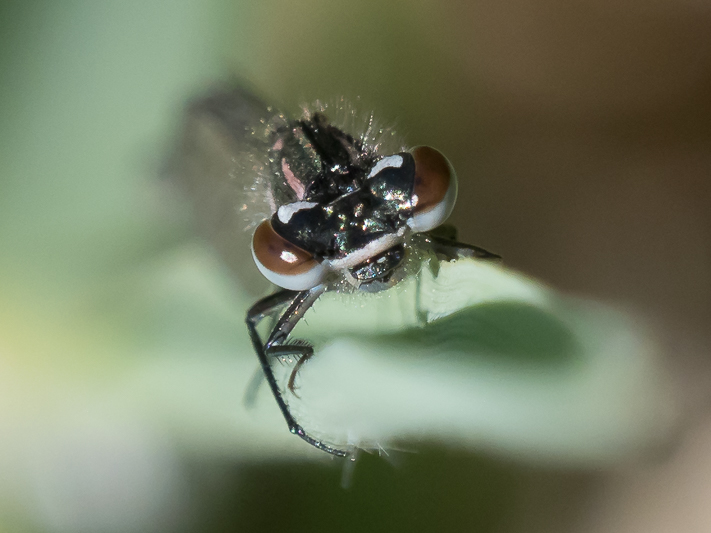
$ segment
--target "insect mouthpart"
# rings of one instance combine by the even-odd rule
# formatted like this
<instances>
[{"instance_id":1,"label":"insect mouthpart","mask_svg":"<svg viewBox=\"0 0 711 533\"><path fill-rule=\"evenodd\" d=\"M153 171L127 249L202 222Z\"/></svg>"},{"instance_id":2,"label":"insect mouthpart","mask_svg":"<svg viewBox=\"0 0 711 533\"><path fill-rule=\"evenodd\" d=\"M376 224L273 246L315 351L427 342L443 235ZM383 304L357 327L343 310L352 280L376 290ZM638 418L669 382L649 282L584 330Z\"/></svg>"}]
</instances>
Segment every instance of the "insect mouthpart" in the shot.
<instances>
[{"instance_id":1,"label":"insect mouthpart","mask_svg":"<svg viewBox=\"0 0 711 533\"><path fill-rule=\"evenodd\" d=\"M376 281L387 283L393 272L401 263L405 255L405 248L403 244L399 244L349 269L350 274L357 280L363 283L370 283Z\"/></svg>"}]
</instances>

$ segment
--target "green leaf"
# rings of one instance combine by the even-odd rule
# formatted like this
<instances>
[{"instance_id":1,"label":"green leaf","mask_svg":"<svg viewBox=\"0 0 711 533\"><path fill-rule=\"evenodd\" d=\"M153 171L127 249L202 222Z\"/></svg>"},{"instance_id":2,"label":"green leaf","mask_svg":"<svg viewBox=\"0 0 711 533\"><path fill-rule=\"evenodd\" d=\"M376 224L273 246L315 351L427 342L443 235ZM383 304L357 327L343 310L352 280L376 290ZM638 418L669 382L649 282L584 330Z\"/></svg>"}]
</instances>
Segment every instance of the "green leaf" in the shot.
<instances>
[{"instance_id":1,"label":"green leaf","mask_svg":"<svg viewBox=\"0 0 711 533\"><path fill-rule=\"evenodd\" d=\"M648 332L633 316L594 302L564 296L514 271L476 260L465 259L440 265L436 276L429 267L389 291L376 294L325 294L297 327L293 337L313 341L317 354L303 366L297 381L299 398L287 393L288 402L305 428L330 441L367 447L412 446L419 440L439 440L459 446L488 448L505 454L523 455L546 461L598 464L643 451L663 437L675 419L676 408L668 392L668 380L658 363L658 348ZM291 369L281 369L284 379Z\"/></svg>"}]
</instances>

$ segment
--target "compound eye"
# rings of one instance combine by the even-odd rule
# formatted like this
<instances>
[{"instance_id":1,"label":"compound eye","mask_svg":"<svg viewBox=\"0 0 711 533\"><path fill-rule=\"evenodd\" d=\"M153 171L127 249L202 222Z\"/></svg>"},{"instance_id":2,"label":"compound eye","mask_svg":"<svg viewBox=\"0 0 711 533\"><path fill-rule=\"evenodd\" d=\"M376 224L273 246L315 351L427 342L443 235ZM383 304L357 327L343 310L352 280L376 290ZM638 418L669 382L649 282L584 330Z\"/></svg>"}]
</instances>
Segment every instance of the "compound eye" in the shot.
<instances>
[{"instance_id":1,"label":"compound eye","mask_svg":"<svg viewBox=\"0 0 711 533\"><path fill-rule=\"evenodd\" d=\"M259 270L269 281L283 288L293 290L306 290L314 287L322 281L326 273L325 269L311 254L289 242L275 232L269 220L265 220L256 228L252 241L252 255Z\"/></svg>"},{"instance_id":2,"label":"compound eye","mask_svg":"<svg viewBox=\"0 0 711 533\"><path fill-rule=\"evenodd\" d=\"M448 160L443 154L433 148L425 146L415 147L411 152L415 161L415 175L414 194L415 204L413 217L407 222L414 232L428 231L442 224L450 215L455 203L457 194L457 181L455 172Z\"/></svg>"}]
</instances>

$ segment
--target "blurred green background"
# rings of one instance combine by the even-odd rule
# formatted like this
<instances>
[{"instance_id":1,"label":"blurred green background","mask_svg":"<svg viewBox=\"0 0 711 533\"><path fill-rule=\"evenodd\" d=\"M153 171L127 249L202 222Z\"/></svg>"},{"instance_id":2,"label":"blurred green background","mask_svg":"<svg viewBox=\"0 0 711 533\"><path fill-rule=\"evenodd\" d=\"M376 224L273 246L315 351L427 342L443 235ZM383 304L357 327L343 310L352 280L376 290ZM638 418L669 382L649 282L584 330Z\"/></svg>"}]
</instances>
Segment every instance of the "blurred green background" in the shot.
<instances>
[{"instance_id":1,"label":"blurred green background","mask_svg":"<svg viewBox=\"0 0 711 533\"><path fill-rule=\"evenodd\" d=\"M708 531L711 526L711 420L709 416L711 275L711 9L701 0L563 1L271 1L0 2L0 526L3 531L421 531L564 532ZM316 455L287 433L273 405L263 401L253 413L244 413L240 399L255 365L241 323L248 301L221 265L194 237L188 218L167 195L157 176L176 134L185 98L232 74L251 82L266 99L292 111L303 102L345 96L395 126L411 145L432 144L447 153L460 176L460 199L453 217L463 239L502 253L508 265L570 292L618 303L653 323L686 413L683 426L665 453L595 470L538 464L521 458L430 444L415 454L398 454L391 462L367 455L358 462L349 491L340 489L341 464Z\"/></svg>"}]
</instances>

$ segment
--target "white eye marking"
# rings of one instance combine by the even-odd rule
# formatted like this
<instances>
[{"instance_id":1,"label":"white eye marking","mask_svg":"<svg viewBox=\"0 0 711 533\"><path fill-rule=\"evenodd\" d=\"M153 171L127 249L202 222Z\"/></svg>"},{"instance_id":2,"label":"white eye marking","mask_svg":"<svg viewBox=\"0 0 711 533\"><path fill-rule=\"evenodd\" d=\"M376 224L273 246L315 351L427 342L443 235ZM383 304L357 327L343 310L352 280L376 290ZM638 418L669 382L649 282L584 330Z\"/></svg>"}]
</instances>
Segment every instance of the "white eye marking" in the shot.
<instances>
[{"instance_id":1,"label":"white eye marking","mask_svg":"<svg viewBox=\"0 0 711 533\"><path fill-rule=\"evenodd\" d=\"M444 198L440 202L424 212L415 213L407 222L408 226L415 232L419 232L428 231L440 225L448 218L452 211L456 200L457 192L457 184L455 178L451 183Z\"/></svg>"},{"instance_id":2,"label":"white eye marking","mask_svg":"<svg viewBox=\"0 0 711 533\"><path fill-rule=\"evenodd\" d=\"M300 201L280 206L277 212L277 215L280 222L284 224L287 224L295 213L301 210L306 209L312 208L319 205L315 202Z\"/></svg>"},{"instance_id":3,"label":"white eye marking","mask_svg":"<svg viewBox=\"0 0 711 533\"><path fill-rule=\"evenodd\" d=\"M382 170L386 168L400 168L403 163L403 157L399 155L393 155L384 158L377 162L370 172L367 178L370 178L374 176Z\"/></svg>"}]
</instances>

